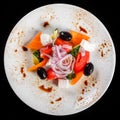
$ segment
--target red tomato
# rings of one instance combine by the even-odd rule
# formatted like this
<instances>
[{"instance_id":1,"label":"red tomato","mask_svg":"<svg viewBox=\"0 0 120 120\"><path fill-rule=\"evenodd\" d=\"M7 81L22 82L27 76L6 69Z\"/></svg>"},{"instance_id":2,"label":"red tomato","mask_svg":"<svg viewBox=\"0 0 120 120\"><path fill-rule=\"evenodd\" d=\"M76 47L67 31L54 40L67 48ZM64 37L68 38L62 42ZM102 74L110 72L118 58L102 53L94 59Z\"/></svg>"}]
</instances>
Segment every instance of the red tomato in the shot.
<instances>
[{"instance_id":1,"label":"red tomato","mask_svg":"<svg viewBox=\"0 0 120 120\"><path fill-rule=\"evenodd\" d=\"M55 73L52 69L53 68L49 68L47 71L47 79L49 80L53 80L57 78L56 74Z\"/></svg>"},{"instance_id":2,"label":"red tomato","mask_svg":"<svg viewBox=\"0 0 120 120\"><path fill-rule=\"evenodd\" d=\"M73 45L70 41L66 41L61 39L62 38L57 38L55 42L56 45L62 45L60 46L65 45L67 45L72 47ZM65 49L66 52L69 52L73 49L66 48Z\"/></svg>"},{"instance_id":3,"label":"red tomato","mask_svg":"<svg viewBox=\"0 0 120 120\"><path fill-rule=\"evenodd\" d=\"M85 56L81 56L81 53L79 52L76 57L76 60L74 65L74 69L75 73L77 73L84 69L85 66L89 60L89 54L91 54L87 51L85 51Z\"/></svg>"},{"instance_id":4,"label":"red tomato","mask_svg":"<svg viewBox=\"0 0 120 120\"><path fill-rule=\"evenodd\" d=\"M51 54L52 52L52 45L50 43L49 45L43 46L40 51L42 52L40 53L42 53L45 54L43 53L47 54Z\"/></svg>"}]
</instances>

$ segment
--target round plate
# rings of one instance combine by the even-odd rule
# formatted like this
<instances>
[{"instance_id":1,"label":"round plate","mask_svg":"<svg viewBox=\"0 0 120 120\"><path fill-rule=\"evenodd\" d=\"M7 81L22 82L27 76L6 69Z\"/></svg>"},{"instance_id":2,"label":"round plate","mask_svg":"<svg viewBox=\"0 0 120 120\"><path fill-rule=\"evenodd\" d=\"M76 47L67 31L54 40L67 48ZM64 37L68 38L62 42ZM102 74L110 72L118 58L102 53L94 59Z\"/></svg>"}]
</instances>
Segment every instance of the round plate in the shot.
<instances>
[{"instance_id":1,"label":"round plate","mask_svg":"<svg viewBox=\"0 0 120 120\"><path fill-rule=\"evenodd\" d=\"M109 33L103 24L92 14L86 10L82 8L73 5L65 4L51 4L49 5L43 6L32 11L23 17L15 26L11 32L6 43L4 54L4 64L7 77L11 87L19 98L26 104L35 110L45 114L56 115L68 115L77 113L82 111L88 108L97 102L101 98L108 88L111 82L114 72L116 59L114 46L111 37ZM94 65L94 72L88 77L83 76L81 80L76 84L67 88L59 88L56 84L51 81L46 81L42 80L37 76L36 72L28 72L27 69L32 65L31 56L31 51L26 49L25 50L25 46L39 30L45 33L51 34L57 27L60 30L66 30L66 31L71 29L80 32L84 32L90 36L90 42L96 46L94 51L91 53L90 60ZM43 87L50 90L46 91L40 89Z\"/></svg>"}]
</instances>

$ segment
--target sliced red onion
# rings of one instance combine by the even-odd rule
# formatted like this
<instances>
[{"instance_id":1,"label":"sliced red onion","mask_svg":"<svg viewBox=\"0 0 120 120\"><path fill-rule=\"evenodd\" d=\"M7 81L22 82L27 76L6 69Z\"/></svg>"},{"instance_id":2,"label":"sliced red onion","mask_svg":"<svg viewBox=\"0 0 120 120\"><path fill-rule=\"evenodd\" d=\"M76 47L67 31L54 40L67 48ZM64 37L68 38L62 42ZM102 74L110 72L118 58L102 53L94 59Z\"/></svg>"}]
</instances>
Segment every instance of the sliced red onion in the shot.
<instances>
[{"instance_id":1,"label":"sliced red onion","mask_svg":"<svg viewBox=\"0 0 120 120\"><path fill-rule=\"evenodd\" d=\"M72 55L71 54L67 54L67 53L63 47L63 46L60 45L59 46L55 45L52 47L53 55L51 56L47 54L43 54L46 56L50 58L51 60L51 67L55 73L58 77L59 78L64 78L69 74L72 72L74 64L73 61L74 63L74 59ZM69 47L65 45L64 46L65 47Z\"/></svg>"},{"instance_id":2,"label":"sliced red onion","mask_svg":"<svg viewBox=\"0 0 120 120\"><path fill-rule=\"evenodd\" d=\"M51 58L53 57L45 53L41 53L44 55L49 58Z\"/></svg>"},{"instance_id":3,"label":"sliced red onion","mask_svg":"<svg viewBox=\"0 0 120 120\"><path fill-rule=\"evenodd\" d=\"M64 44L66 45L63 45L63 48L72 49L72 46L68 45Z\"/></svg>"},{"instance_id":4,"label":"sliced red onion","mask_svg":"<svg viewBox=\"0 0 120 120\"><path fill-rule=\"evenodd\" d=\"M61 55L60 52L59 47L55 45L56 52L59 59L61 59Z\"/></svg>"},{"instance_id":5,"label":"sliced red onion","mask_svg":"<svg viewBox=\"0 0 120 120\"><path fill-rule=\"evenodd\" d=\"M75 62L75 58L73 58L73 61L71 67L71 71L73 71Z\"/></svg>"},{"instance_id":6,"label":"sliced red onion","mask_svg":"<svg viewBox=\"0 0 120 120\"><path fill-rule=\"evenodd\" d=\"M63 70L66 70L69 69L72 63L72 59L74 58L72 56L71 54L66 55L64 58L63 58L58 62L59 67L61 67ZM64 62L64 61L66 61ZM65 63L66 62L66 63Z\"/></svg>"},{"instance_id":7,"label":"sliced red onion","mask_svg":"<svg viewBox=\"0 0 120 120\"><path fill-rule=\"evenodd\" d=\"M55 63L51 65L53 66L51 66L53 70L56 74L58 76L62 75L62 77L66 77L67 75L71 73L71 68L74 68L70 66L72 66L73 58L74 57L70 54L67 54L67 55L57 61L57 63L53 62ZM55 57L55 59L56 59L56 58ZM54 60L54 59L53 58L53 60Z\"/></svg>"}]
</instances>

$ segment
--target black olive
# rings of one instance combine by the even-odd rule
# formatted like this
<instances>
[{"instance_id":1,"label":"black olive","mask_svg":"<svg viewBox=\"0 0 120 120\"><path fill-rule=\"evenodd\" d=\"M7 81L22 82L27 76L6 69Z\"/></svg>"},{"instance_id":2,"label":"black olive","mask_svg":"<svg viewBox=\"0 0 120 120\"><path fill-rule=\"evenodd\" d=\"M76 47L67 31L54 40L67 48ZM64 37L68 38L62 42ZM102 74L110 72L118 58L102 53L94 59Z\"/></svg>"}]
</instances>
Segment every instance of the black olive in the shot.
<instances>
[{"instance_id":1,"label":"black olive","mask_svg":"<svg viewBox=\"0 0 120 120\"><path fill-rule=\"evenodd\" d=\"M37 73L41 79L46 79L47 77L47 73L45 69L41 67L37 69Z\"/></svg>"},{"instance_id":2,"label":"black olive","mask_svg":"<svg viewBox=\"0 0 120 120\"><path fill-rule=\"evenodd\" d=\"M84 75L87 76L91 75L91 74L94 70L94 65L90 62L88 63L87 63L84 69Z\"/></svg>"},{"instance_id":3,"label":"black olive","mask_svg":"<svg viewBox=\"0 0 120 120\"><path fill-rule=\"evenodd\" d=\"M66 41L70 41L72 39L72 35L68 32L65 31L61 31L59 35L60 38Z\"/></svg>"}]
</instances>

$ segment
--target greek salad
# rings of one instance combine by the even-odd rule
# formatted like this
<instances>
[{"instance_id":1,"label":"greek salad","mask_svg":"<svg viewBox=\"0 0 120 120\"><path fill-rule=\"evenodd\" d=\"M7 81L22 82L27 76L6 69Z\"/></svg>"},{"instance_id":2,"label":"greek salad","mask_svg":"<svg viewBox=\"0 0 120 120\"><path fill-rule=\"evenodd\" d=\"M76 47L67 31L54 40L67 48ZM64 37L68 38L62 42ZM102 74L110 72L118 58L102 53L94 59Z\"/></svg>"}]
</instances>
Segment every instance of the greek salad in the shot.
<instances>
[{"instance_id":1,"label":"greek salad","mask_svg":"<svg viewBox=\"0 0 120 120\"><path fill-rule=\"evenodd\" d=\"M73 30L65 31L59 31L59 29L55 29L50 35L42 32L40 31L37 33L27 45L27 48L31 50L32 50L32 55L31 53L33 65L28 68L28 70L29 72L36 71L41 80L47 80L45 81L52 80L58 80L58 86L67 86L67 84L74 85L80 80L83 75L87 76L91 75L94 69L94 66L92 62L90 62L90 52L94 50L94 45L89 42L90 38L87 34L84 34Z\"/></svg>"}]
</instances>

